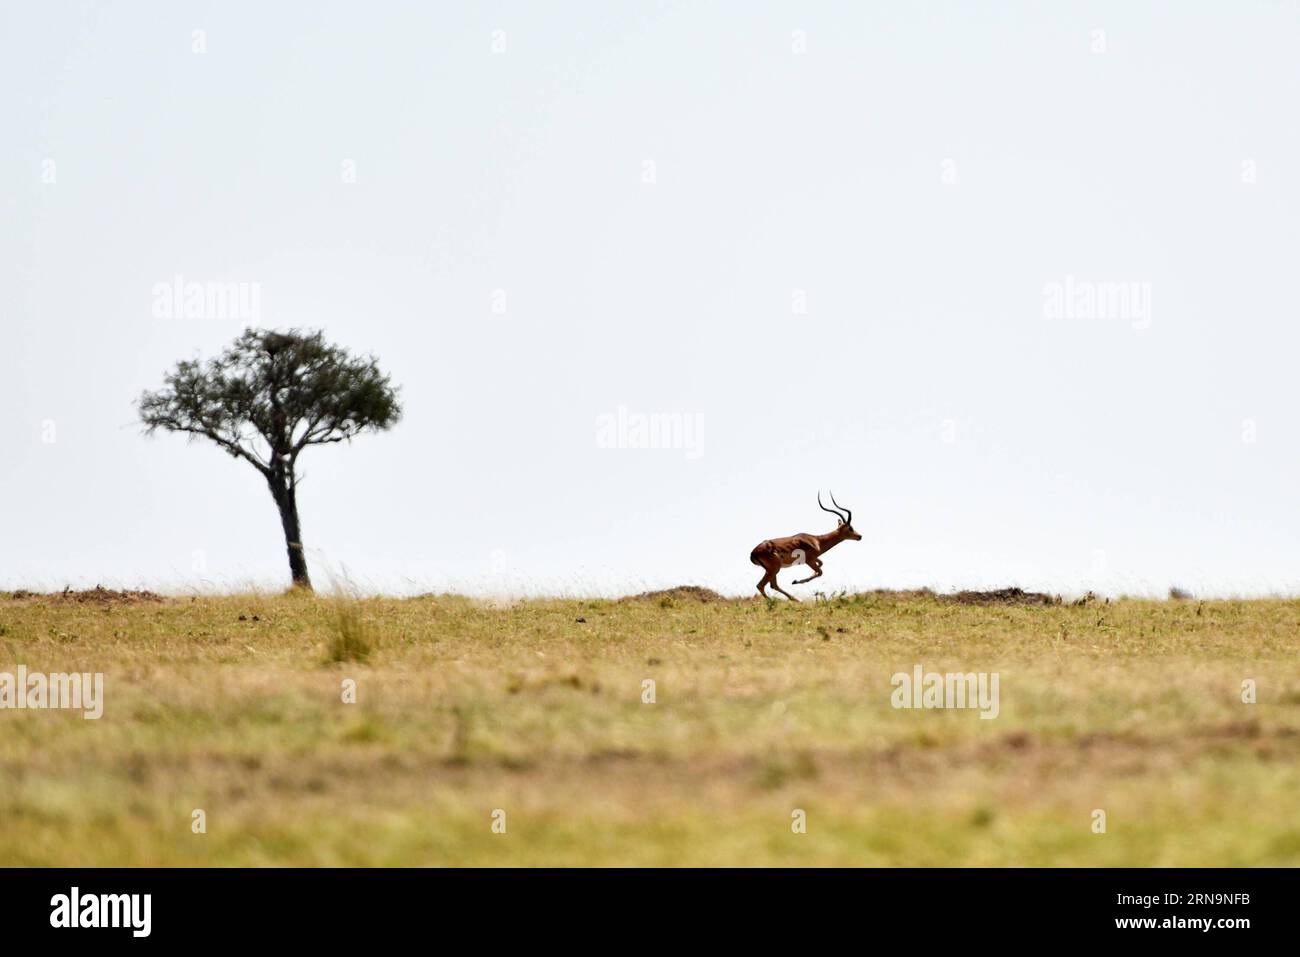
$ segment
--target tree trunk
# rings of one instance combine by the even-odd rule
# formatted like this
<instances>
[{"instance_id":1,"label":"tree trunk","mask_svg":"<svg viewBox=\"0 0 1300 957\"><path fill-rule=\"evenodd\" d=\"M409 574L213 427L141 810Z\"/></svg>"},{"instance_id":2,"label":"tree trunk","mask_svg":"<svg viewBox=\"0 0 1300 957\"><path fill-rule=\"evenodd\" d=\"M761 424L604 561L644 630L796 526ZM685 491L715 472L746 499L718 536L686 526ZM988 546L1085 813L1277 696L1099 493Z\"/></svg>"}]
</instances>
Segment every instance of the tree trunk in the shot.
<instances>
[{"instance_id":1,"label":"tree trunk","mask_svg":"<svg viewBox=\"0 0 1300 957\"><path fill-rule=\"evenodd\" d=\"M293 586L311 591L312 587L308 572L296 502L296 492L281 478L273 478L269 480L272 493L279 511L285 540Z\"/></svg>"}]
</instances>

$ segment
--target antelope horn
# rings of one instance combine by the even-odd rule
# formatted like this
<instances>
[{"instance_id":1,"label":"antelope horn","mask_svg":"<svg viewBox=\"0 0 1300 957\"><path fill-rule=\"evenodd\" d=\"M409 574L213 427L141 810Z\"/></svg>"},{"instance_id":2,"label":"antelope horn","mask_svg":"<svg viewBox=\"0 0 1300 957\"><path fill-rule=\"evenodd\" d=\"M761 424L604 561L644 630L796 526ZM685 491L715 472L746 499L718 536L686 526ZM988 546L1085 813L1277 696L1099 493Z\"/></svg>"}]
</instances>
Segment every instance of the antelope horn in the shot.
<instances>
[{"instance_id":1,"label":"antelope horn","mask_svg":"<svg viewBox=\"0 0 1300 957\"><path fill-rule=\"evenodd\" d=\"M846 508L843 509L845 515L844 520L846 525L851 525L851 521L852 515L851 511ZM838 506L838 503L834 500L833 491L830 495L832 502L837 509L842 507Z\"/></svg>"},{"instance_id":2,"label":"antelope horn","mask_svg":"<svg viewBox=\"0 0 1300 957\"><path fill-rule=\"evenodd\" d=\"M838 511L827 508L821 501L820 496L820 492L818 492L818 502L819 506L822 510L832 514L836 514L839 519L847 524L848 523L843 514ZM833 494L832 497L832 502L833 501Z\"/></svg>"}]
</instances>

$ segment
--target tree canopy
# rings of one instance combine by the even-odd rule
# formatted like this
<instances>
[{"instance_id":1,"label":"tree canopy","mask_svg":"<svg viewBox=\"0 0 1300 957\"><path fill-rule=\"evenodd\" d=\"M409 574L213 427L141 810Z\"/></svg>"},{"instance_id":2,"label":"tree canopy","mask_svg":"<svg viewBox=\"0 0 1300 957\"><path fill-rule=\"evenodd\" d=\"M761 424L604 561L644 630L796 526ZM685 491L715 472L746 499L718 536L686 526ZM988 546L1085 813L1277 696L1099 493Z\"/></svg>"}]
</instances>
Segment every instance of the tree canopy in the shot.
<instances>
[{"instance_id":1,"label":"tree canopy","mask_svg":"<svg viewBox=\"0 0 1300 957\"><path fill-rule=\"evenodd\" d=\"M181 360L166 377L163 389L143 393L138 410L149 433L159 429L206 437L233 456L244 459L267 475L280 463L291 467L306 446L344 442L367 430L380 431L395 425L402 415L396 391L373 357L353 357L346 349L326 343L321 332L246 330L223 354L208 360Z\"/></svg>"}]
</instances>

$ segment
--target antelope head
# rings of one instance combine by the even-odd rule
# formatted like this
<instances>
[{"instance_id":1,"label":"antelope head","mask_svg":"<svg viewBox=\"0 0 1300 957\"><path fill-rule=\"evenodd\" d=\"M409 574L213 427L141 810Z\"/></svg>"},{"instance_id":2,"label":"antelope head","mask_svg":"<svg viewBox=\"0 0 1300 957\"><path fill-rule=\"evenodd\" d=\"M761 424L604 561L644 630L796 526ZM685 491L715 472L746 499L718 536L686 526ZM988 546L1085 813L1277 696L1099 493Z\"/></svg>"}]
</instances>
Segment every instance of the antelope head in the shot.
<instances>
[{"instance_id":1,"label":"antelope head","mask_svg":"<svg viewBox=\"0 0 1300 957\"><path fill-rule=\"evenodd\" d=\"M822 510L837 516L838 522L836 531L840 540L861 540L862 536L853 529L851 524L852 514L850 510L840 507L830 492L830 496L835 509L827 508L822 502L818 492L818 504Z\"/></svg>"}]
</instances>

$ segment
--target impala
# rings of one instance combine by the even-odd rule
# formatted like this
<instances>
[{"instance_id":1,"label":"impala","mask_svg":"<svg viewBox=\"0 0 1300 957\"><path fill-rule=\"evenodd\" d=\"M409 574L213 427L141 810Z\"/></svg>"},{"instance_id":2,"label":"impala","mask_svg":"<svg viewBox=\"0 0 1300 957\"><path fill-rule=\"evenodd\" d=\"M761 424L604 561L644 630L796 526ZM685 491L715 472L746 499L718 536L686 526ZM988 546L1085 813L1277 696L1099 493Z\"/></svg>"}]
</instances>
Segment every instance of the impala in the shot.
<instances>
[{"instance_id":1,"label":"impala","mask_svg":"<svg viewBox=\"0 0 1300 957\"><path fill-rule=\"evenodd\" d=\"M834 531L819 535L807 533L767 540L755 547L751 553L751 562L762 567L766 573L756 586L763 597L769 597L765 590L769 584L777 591L791 600L799 601L780 587L776 580L777 573L784 567L805 564L814 571L808 578L795 581L791 584L803 584L822 575L821 555L844 540L861 540L862 536L851 527L852 514L849 509L842 509L830 494L835 510L824 507L818 492L818 504L822 510L837 516L838 523Z\"/></svg>"}]
</instances>

